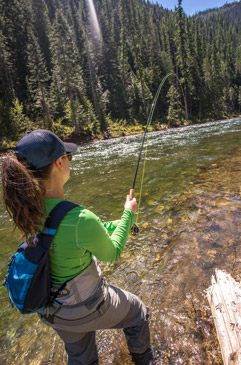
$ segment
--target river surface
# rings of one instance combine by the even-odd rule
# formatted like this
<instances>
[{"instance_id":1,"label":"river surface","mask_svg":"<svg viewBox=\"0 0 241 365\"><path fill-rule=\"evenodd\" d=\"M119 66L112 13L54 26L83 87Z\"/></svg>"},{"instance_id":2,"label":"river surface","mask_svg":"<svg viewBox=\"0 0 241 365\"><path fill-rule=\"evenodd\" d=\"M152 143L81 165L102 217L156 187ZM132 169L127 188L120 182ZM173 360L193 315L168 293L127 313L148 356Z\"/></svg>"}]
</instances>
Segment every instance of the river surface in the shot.
<instances>
[{"instance_id":1,"label":"river surface","mask_svg":"<svg viewBox=\"0 0 241 365\"><path fill-rule=\"evenodd\" d=\"M240 242L241 228L241 118L229 120L153 133L149 134L143 190L138 220L140 231L138 235L129 239L122 257L115 263L101 265L103 273L110 283L131 291L140 296L150 309L150 324L152 344L158 364L223 364L205 291L210 285L215 268L224 269L237 280L241 280ZM80 152L72 161L71 179L66 185L66 198L85 206L92 210L104 220L118 219L122 213L125 197L132 185L142 135L123 138L88 144L80 147ZM36 315L24 316L19 315L17 310L11 308L5 289L0 287L1 300L0 339L1 343L0 364L67 364L63 343L55 334L53 330L42 325ZM110 330L97 332L100 364L131 364L122 330ZM5 278L8 259L15 250L19 241L17 232L13 232L11 222L0 204L0 282ZM140 188L142 164L136 182L136 197Z\"/></svg>"}]
</instances>

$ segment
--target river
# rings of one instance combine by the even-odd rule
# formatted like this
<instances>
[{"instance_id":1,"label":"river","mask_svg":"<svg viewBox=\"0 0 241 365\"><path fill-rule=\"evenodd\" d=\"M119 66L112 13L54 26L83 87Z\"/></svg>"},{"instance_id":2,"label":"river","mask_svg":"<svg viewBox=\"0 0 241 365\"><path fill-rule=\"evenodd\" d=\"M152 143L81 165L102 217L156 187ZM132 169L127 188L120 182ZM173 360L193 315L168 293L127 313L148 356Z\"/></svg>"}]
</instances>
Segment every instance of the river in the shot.
<instances>
[{"instance_id":1,"label":"river","mask_svg":"<svg viewBox=\"0 0 241 365\"><path fill-rule=\"evenodd\" d=\"M101 264L103 274L110 283L131 291L140 296L150 309L150 324L152 344L158 364L223 364L205 291L209 287L215 268L224 269L237 280L241 281L240 241L241 229L241 199L240 195L241 179L241 117L236 119L174 129L149 134L145 172L140 210L138 218L140 233L129 239L122 257L116 262L109 264ZM66 198L85 206L92 210L104 220L117 219L121 215L125 198L132 184L142 136L140 135L81 145L79 154L72 161L71 178L65 188ZM39 321L37 315L23 316L11 308L5 289L0 286L1 296L1 332L0 339L1 343L0 364L67 364L63 343L58 339L53 330L42 325ZM122 331L113 330L97 332L100 364L131 364ZM9 257L16 249L18 238L18 232L14 232L2 205L0 205L0 236L1 240L0 257L0 281L4 281ZM136 186L136 195L138 200L141 176L141 164Z\"/></svg>"}]
</instances>

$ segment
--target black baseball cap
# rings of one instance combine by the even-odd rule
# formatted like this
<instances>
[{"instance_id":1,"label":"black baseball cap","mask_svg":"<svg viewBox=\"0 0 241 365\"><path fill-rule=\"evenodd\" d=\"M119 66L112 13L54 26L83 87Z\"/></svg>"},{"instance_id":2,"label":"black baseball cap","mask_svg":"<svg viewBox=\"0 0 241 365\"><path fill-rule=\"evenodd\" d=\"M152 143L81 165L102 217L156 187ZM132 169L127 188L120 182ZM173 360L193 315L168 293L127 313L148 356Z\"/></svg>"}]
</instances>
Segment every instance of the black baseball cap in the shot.
<instances>
[{"instance_id":1,"label":"black baseball cap","mask_svg":"<svg viewBox=\"0 0 241 365\"><path fill-rule=\"evenodd\" d=\"M23 156L35 169L39 169L50 164L60 157L64 152L68 153L72 153L76 152L78 148L76 144L70 143L65 143L57 136L49 130L40 129L29 132L22 137L16 146L15 150L15 154L19 154Z\"/></svg>"}]
</instances>

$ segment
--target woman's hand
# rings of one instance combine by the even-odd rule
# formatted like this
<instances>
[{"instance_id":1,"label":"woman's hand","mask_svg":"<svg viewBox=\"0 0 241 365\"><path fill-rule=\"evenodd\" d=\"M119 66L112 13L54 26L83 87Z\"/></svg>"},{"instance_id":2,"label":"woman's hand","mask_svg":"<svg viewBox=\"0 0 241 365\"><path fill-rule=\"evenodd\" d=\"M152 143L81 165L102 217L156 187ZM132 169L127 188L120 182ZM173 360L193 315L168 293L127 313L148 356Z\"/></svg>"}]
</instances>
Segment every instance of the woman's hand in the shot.
<instances>
[{"instance_id":1,"label":"woman's hand","mask_svg":"<svg viewBox=\"0 0 241 365\"><path fill-rule=\"evenodd\" d=\"M128 208L131 209L136 215L138 206L136 199L131 197L129 196L131 195L127 195L125 204L124 208L125 207L126 210Z\"/></svg>"}]
</instances>

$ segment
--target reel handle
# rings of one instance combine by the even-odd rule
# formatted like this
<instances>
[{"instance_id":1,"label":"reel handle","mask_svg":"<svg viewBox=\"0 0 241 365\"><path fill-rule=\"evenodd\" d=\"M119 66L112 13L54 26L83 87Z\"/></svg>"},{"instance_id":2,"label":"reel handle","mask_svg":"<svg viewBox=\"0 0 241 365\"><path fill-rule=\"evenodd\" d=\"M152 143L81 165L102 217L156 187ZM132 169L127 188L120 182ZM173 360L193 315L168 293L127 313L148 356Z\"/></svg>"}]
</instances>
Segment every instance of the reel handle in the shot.
<instances>
[{"instance_id":1,"label":"reel handle","mask_svg":"<svg viewBox=\"0 0 241 365\"><path fill-rule=\"evenodd\" d=\"M134 223L132 227L131 228L131 232L130 230L131 235L135 236L135 235L139 233L139 227L135 224ZM130 193L129 195L132 200L134 198L134 194L135 190L134 189L130 189Z\"/></svg>"},{"instance_id":2,"label":"reel handle","mask_svg":"<svg viewBox=\"0 0 241 365\"><path fill-rule=\"evenodd\" d=\"M132 200L134 198L134 194L135 190L134 189L130 189L130 194L129 195Z\"/></svg>"}]
</instances>

